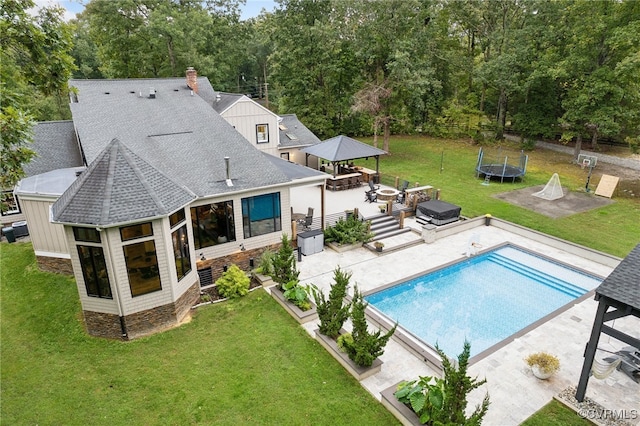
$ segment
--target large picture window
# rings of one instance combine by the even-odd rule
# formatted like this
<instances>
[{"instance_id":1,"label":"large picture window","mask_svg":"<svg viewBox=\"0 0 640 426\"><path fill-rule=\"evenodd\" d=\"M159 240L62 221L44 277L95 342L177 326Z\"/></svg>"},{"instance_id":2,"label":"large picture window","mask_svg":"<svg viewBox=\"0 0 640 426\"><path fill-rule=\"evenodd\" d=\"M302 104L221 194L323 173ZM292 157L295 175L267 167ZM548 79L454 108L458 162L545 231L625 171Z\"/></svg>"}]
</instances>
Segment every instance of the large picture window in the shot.
<instances>
[{"instance_id":1,"label":"large picture window","mask_svg":"<svg viewBox=\"0 0 640 426\"><path fill-rule=\"evenodd\" d=\"M247 238L274 232L281 230L281 218L280 193L273 193L242 199L242 210L244 238Z\"/></svg>"},{"instance_id":2,"label":"large picture window","mask_svg":"<svg viewBox=\"0 0 640 426\"><path fill-rule=\"evenodd\" d=\"M151 240L130 244L123 247L131 292L132 297L138 296L157 291L162 290L158 266L155 243L152 239Z\"/></svg>"},{"instance_id":3,"label":"large picture window","mask_svg":"<svg viewBox=\"0 0 640 426\"><path fill-rule=\"evenodd\" d=\"M228 242L236 241L234 219L234 210L232 201L224 201L222 202L209 204L191 208L191 214L195 248L198 249Z\"/></svg>"},{"instance_id":4,"label":"large picture window","mask_svg":"<svg viewBox=\"0 0 640 426\"><path fill-rule=\"evenodd\" d=\"M102 247L90 246L78 246L78 252L85 284L87 295L93 297L112 299L112 294L107 271L106 264Z\"/></svg>"},{"instance_id":5,"label":"large picture window","mask_svg":"<svg viewBox=\"0 0 640 426\"><path fill-rule=\"evenodd\" d=\"M174 255L174 261L175 259L177 278L178 280L182 279L185 275L191 271L191 263L188 238L186 225L179 228L172 233L172 239Z\"/></svg>"},{"instance_id":6,"label":"large picture window","mask_svg":"<svg viewBox=\"0 0 640 426\"><path fill-rule=\"evenodd\" d=\"M268 143L269 141L269 137L268 124L257 124L256 127L257 143Z\"/></svg>"}]
</instances>

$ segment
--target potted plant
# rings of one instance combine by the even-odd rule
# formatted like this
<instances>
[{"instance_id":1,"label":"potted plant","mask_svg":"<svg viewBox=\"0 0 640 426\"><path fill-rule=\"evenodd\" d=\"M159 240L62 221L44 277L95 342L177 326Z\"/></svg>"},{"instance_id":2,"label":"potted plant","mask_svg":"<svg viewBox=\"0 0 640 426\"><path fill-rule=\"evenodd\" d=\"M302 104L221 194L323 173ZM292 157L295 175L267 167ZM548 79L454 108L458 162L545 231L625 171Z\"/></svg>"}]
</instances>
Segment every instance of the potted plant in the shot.
<instances>
[{"instance_id":1,"label":"potted plant","mask_svg":"<svg viewBox=\"0 0 640 426\"><path fill-rule=\"evenodd\" d=\"M381 213L385 213L386 211L386 205L379 205L379 208Z\"/></svg>"},{"instance_id":2,"label":"potted plant","mask_svg":"<svg viewBox=\"0 0 640 426\"><path fill-rule=\"evenodd\" d=\"M545 352L537 352L539 353L534 353L528 356L525 360L535 376L540 379L547 379L560 369L560 360L555 356Z\"/></svg>"},{"instance_id":3,"label":"potted plant","mask_svg":"<svg viewBox=\"0 0 640 426\"><path fill-rule=\"evenodd\" d=\"M373 243L377 252L382 252L383 246L384 248L384 243L380 242L381 241L377 241Z\"/></svg>"}]
</instances>

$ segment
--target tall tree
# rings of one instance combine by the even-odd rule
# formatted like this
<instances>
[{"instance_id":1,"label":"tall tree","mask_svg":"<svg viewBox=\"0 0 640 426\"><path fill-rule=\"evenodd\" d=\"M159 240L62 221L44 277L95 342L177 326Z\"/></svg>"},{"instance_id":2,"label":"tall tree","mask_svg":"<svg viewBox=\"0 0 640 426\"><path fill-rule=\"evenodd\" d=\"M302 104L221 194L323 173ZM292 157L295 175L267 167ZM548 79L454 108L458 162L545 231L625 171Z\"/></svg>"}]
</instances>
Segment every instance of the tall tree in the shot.
<instances>
[{"instance_id":1,"label":"tall tree","mask_svg":"<svg viewBox=\"0 0 640 426\"><path fill-rule=\"evenodd\" d=\"M336 9L332 0L281 0L274 14L273 22L277 27L273 34L274 48L270 58L272 74L270 93L277 92L278 111L282 113L295 112L302 121L321 138L331 137L342 130L346 117L349 113L350 101L354 79L358 76L358 65L353 56L352 40L338 33L337 23L342 17L336 14Z\"/></svg>"},{"instance_id":2,"label":"tall tree","mask_svg":"<svg viewBox=\"0 0 640 426\"><path fill-rule=\"evenodd\" d=\"M640 101L638 79L640 72L640 4L632 1L624 2L609 0L595 2L568 2L564 10L564 22L567 26L566 43L562 44L561 57L554 70L566 90L562 98L563 114L560 121L568 131L569 136L578 136L578 141L585 135L590 135L592 148L596 149L599 135L610 136L619 134L624 127L636 128L640 122ZM580 145L576 144L575 158L579 155Z\"/></svg>"},{"instance_id":3,"label":"tall tree","mask_svg":"<svg viewBox=\"0 0 640 426\"><path fill-rule=\"evenodd\" d=\"M362 82L356 98L356 106L361 105L363 99L376 100L378 105L367 110L372 116L374 128L381 124L383 136L383 149L390 153L389 138L393 121L400 122L408 116L406 106L416 102L428 87L441 86L433 76L434 72L429 61L429 52L423 47L424 34L428 32L431 14L428 2L416 0L391 0L382 2L363 0L346 2L343 22L347 32L353 34L356 57L361 65Z\"/></svg>"},{"instance_id":4,"label":"tall tree","mask_svg":"<svg viewBox=\"0 0 640 426\"><path fill-rule=\"evenodd\" d=\"M32 0L4 0L0 5L0 78L0 128L2 133L0 159L0 189L11 189L24 176L23 165L33 157L34 153L28 146L32 142L33 112L39 104L32 95L57 96L59 100L66 95L66 83L73 68L73 62L69 53L71 49L71 27L62 20L63 10L57 7L42 8L35 17L26 12L35 6ZM0 206L4 210L7 206L3 195Z\"/></svg>"}]
</instances>

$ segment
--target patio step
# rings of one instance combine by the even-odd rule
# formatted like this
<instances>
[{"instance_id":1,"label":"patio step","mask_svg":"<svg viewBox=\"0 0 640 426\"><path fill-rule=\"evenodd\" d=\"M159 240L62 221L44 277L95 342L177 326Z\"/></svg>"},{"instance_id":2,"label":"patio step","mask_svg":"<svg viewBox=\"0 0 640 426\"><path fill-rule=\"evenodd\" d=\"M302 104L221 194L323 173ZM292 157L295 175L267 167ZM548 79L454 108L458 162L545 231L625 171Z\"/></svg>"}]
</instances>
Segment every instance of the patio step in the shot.
<instances>
[{"instance_id":1,"label":"patio step","mask_svg":"<svg viewBox=\"0 0 640 426\"><path fill-rule=\"evenodd\" d=\"M372 239L372 241L377 241L379 240L388 238L396 235L403 234L409 232L411 232L411 228L407 227L401 229L398 227L394 228L396 229L391 229L380 232L375 233L375 235Z\"/></svg>"},{"instance_id":2,"label":"patio step","mask_svg":"<svg viewBox=\"0 0 640 426\"><path fill-rule=\"evenodd\" d=\"M374 234L372 241L375 241L411 231L412 230L408 227L401 229L398 221L396 217L383 214L365 218L371 222L371 230Z\"/></svg>"}]
</instances>

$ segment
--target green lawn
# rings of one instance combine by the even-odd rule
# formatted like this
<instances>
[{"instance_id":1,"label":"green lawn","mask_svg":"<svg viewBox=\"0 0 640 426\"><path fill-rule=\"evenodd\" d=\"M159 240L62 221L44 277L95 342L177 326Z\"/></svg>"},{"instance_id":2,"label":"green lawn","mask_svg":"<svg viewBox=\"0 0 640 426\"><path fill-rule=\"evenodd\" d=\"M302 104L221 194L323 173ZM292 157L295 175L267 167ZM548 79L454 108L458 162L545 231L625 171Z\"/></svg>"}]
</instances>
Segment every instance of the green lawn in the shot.
<instances>
[{"instance_id":1,"label":"green lawn","mask_svg":"<svg viewBox=\"0 0 640 426\"><path fill-rule=\"evenodd\" d=\"M241 299L199 308L191 322L173 330L126 343L90 337L83 330L76 286L71 278L37 271L31 243L1 243L1 328L2 342L1 377L1 423L8 425L178 425L201 424L240 425L309 425L313 424L388 425L398 424L394 418L266 293L260 289Z\"/></svg>"},{"instance_id":2,"label":"green lawn","mask_svg":"<svg viewBox=\"0 0 640 426\"><path fill-rule=\"evenodd\" d=\"M523 426L546 426L550 425L559 426L592 426L594 423L584 418L580 417L577 413L556 400L552 400L520 425Z\"/></svg>"},{"instance_id":3,"label":"green lawn","mask_svg":"<svg viewBox=\"0 0 640 426\"><path fill-rule=\"evenodd\" d=\"M83 331L80 306L74 280L68 277L42 272L37 269L31 244L3 242L0 246L1 424L79 425L184 424L390 425L398 422L371 396L268 295L259 289L242 299L200 308L190 323L160 334L126 343L90 337ZM492 198L495 193L546 183L552 173L561 171L561 183L577 191L584 186L584 172L568 163L570 157L533 151L525 182L481 185L474 172L478 147L461 141L446 141L421 138L393 138L392 155L381 158L383 183L392 183L394 176L440 188L444 200L461 205L465 216L472 217L486 213L599 250L623 257L640 241L640 200L618 198L613 205L555 220ZM554 424L556 414L543 411L531 418L541 418L537 424ZM370 159L359 163L376 167Z\"/></svg>"},{"instance_id":4,"label":"green lawn","mask_svg":"<svg viewBox=\"0 0 640 426\"><path fill-rule=\"evenodd\" d=\"M393 185L395 176L409 181L412 186L415 182L441 189L442 200L462 206L462 215L472 217L488 214L567 240L624 258L640 241L640 197L635 199L614 197L615 202L607 206L557 219L553 219L495 198L492 195L508 191L547 183L554 172L559 173L561 184L575 191L584 191L587 173L578 166L570 164L571 156L547 150L538 150L526 153L530 156L526 175L523 181L499 183L493 180L489 186L480 185L484 179L474 176L479 147L468 142L414 137L391 137L391 154L380 157L380 170L383 176L382 183ZM519 154L516 144L503 144L502 155L508 155L510 164L518 164ZM497 148L485 147L485 155L489 158L498 160ZM590 187L594 191L600 175L596 167ZM356 163L375 169L375 159Z\"/></svg>"}]
</instances>

